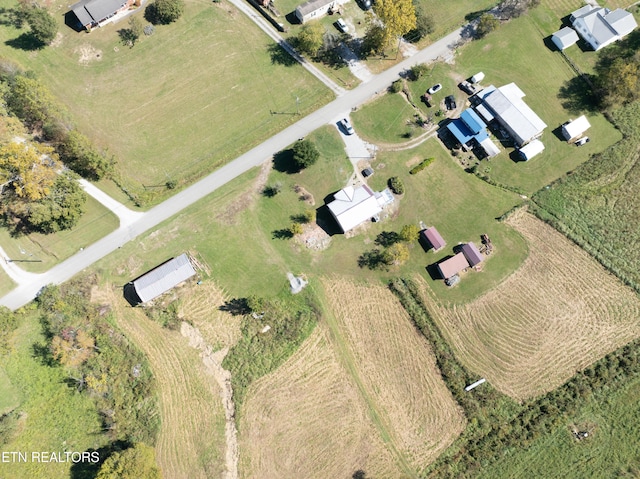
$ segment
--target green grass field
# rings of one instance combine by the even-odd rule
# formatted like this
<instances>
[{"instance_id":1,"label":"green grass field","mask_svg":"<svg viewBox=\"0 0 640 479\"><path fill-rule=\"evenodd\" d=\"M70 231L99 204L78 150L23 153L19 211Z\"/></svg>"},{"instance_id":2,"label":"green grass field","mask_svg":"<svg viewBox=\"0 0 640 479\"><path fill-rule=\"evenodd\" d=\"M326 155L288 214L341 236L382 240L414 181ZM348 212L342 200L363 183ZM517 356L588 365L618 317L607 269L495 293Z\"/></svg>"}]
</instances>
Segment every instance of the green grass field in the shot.
<instances>
[{"instance_id":1,"label":"green grass field","mask_svg":"<svg viewBox=\"0 0 640 479\"><path fill-rule=\"evenodd\" d=\"M47 366L34 354L33 345L44 342L38 317L34 312L30 312L22 319L22 326L16 331L15 342L15 351L8 357L2 359L2 366L21 400L17 410L21 415L16 430L20 432L10 441L2 446L2 451L27 451L29 462L3 463L0 469L3 476L18 479L29 479L40 477L51 479L70 477L71 462L59 463L31 462L31 452L46 451L53 452L76 451L81 452L91 448L100 448L107 443L106 436L102 434L100 421L93 402L88 396L78 393L63 382L67 377L61 368Z\"/></svg>"},{"instance_id":2,"label":"green grass field","mask_svg":"<svg viewBox=\"0 0 640 479\"><path fill-rule=\"evenodd\" d=\"M25 236L11 237L7 229L0 229L0 244L10 259L17 261L19 266L27 271L39 273L47 270L76 253L79 249L87 246L119 227L119 220L115 215L91 197L88 197L85 214L81 218L77 226L72 229L49 235L34 233Z\"/></svg>"},{"instance_id":3,"label":"green grass field","mask_svg":"<svg viewBox=\"0 0 640 479\"><path fill-rule=\"evenodd\" d=\"M543 435L525 450L511 450L495 463L483 468L481 473L476 477L480 479L526 477L563 477L568 479L589 477L595 479L616 477L625 478L636 477L640 469L639 456L640 433L637 425L640 420L640 405L637 399L640 394L640 378L636 377L623 387L616 390L609 390L591 397L582 404L577 413L565 421L550 434ZM575 439L572 432L575 428L581 431L589 431L589 437L579 441Z\"/></svg>"},{"instance_id":4,"label":"green grass field","mask_svg":"<svg viewBox=\"0 0 640 479\"><path fill-rule=\"evenodd\" d=\"M133 194L160 197L168 195L164 188L154 188L172 179L182 184L191 182L261 142L297 119L296 112L303 114L313 111L331 99L332 93L297 64L287 66L280 63L281 54L268 51L274 44L251 20L225 3L215 4L201 0L188 1L183 17L172 25L157 27L153 36L143 38L131 49L120 43L117 31L128 26L126 21L96 29L91 33L78 33L61 24L62 39L59 45L34 52L4 47L5 55L37 73L67 107L80 130L102 147L106 147L118 158L124 186ZM0 32L0 42L17 38L23 32L5 25ZM61 21L68 4L60 2L51 7ZM1 0L0 7L13 7L9 0ZM86 65L79 61L83 52L88 58ZM135 14L142 19L142 12Z\"/></svg>"},{"instance_id":5,"label":"green grass field","mask_svg":"<svg viewBox=\"0 0 640 479\"><path fill-rule=\"evenodd\" d=\"M407 121L412 119L414 111L413 107L399 94L385 93L380 97L366 104L351 115L354 127L357 129L359 135L366 140L374 142L395 143L402 143L409 140L404 135L409 129Z\"/></svg>"},{"instance_id":6,"label":"green grass field","mask_svg":"<svg viewBox=\"0 0 640 479\"><path fill-rule=\"evenodd\" d=\"M4 294L9 292L15 285L15 284L11 279L4 271L5 270L0 270L0 294Z\"/></svg>"},{"instance_id":7,"label":"green grass field","mask_svg":"<svg viewBox=\"0 0 640 479\"><path fill-rule=\"evenodd\" d=\"M17 388L12 384L3 367L0 367L0 416L1 416L13 410L20 402L20 397Z\"/></svg>"}]
</instances>

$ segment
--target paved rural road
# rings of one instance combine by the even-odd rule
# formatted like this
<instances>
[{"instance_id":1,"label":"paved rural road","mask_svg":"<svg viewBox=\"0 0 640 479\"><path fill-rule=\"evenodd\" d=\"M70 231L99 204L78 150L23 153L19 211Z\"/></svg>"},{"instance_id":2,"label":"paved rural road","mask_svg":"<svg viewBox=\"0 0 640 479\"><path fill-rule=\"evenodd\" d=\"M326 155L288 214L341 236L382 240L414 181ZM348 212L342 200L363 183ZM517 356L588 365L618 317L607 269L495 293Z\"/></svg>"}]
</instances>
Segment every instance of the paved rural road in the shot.
<instances>
[{"instance_id":1,"label":"paved rural road","mask_svg":"<svg viewBox=\"0 0 640 479\"><path fill-rule=\"evenodd\" d=\"M349 112L379 92L385 90L405 70L416 64L450 57L455 44L460 40L461 28L387 70L371 78L371 80L344 94L332 102L307 116L211 174L148 211L122 222L118 229L54 267L45 273L36 275L31 273L17 274L14 270L12 276L19 286L0 299L0 304L14 310L32 301L42 287L48 284L60 284L114 251L121 246L155 227L159 224L252 168L260 165L274 154L320 127Z\"/></svg>"}]
</instances>

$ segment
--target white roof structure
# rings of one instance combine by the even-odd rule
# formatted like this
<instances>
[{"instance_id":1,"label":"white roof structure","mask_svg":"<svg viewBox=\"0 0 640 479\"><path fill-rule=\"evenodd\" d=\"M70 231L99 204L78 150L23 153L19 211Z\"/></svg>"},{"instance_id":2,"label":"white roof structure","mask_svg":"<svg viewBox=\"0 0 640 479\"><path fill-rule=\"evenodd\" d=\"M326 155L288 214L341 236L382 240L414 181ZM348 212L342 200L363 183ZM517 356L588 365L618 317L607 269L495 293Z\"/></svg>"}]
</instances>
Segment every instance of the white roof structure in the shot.
<instances>
[{"instance_id":1,"label":"white roof structure","mask_svg":"<svg viewBox=\"0 0 640 479\"><path fill-rule=\"evenodd\" d=\"M489 158L491 158L499 154L500 152L499 148L497 146L490 138L487 138L480 142L480 146L482 147Z\"/></svg>"},{"instance_id":2,"label":"white roof structure","mask_svg":"<svg viewBox=\"0 0 640 479\"><path fill-rule=\"evenodd\" d=\"M551 38L552 41L556 46L559 50L563 50L575 44L579 39L578 35L575 30L569 27L565 27L560 30L554 33Z\"/></svg>"},{"instance_id":3,"label":"white roof structure","mask_svg":"<svg viewBox=\"0 0 640 479\"><path fill-rule=\"evenodd\" d=\"M484 104L498 121L509 133L513 138L517 145L521 146L539 137L547 126L537 115L522 99L525 95L514 82L498 88L496 88L492 85L481 92L477 95L482 99Z\"/></svg>"},{"instance_id":4,"label":"white roof structure","mask_svg":"<svg viewBox=\"0 0 640 479\"><path fill-rule=\"evenodd\" d=\"M539 154L545 149L544 144L539 140L534 140L529 143L521 148L519 152L525 161L527 161Z\"/></svg>"},{"instance_id":5,"label":"white roof structure","mask_svg":"<svg viewBox=\"0 0 640 479\"><path fill-rule=\"evenodd\" d=\"M568 141L578 137L588 129L590 128L590 124L586 117L583 115L578 118L562 126L562 134L564 138Z\"/></svg>"},{"instance_id":6,"label":"white roof structure","mask_svg":"<svg viewBox=\"0 0 640 479\"><path fill-rule=\"evenodd\" d=\"M478 72L471 77L471 82L475 84L480 82L485 78L485 74L482 72Z\"/></svg>"},{"instance_id":7,"label":"white roof structure","mask_svg":"<svg viewBox=\"0 0 640 479\"><path fill-rule=\"evenodd\" d=\"M143 302L147 302L157 297L181 283L196 274L186 254L183 254L162 264L132 282L139 299Z\"/></svg>"},{"instance_id":8,"label":"white roof structure","mask_svg":"<svg viewBox=\"0 0 640 479\"><path fill-rule=\"evenodd\" d=\"M573 12L571 16L571 20L574 27L583 39L596 51L624 37L638 26L632 14L622 9L618 9L611 11L606 8L591 6L586 6Z\"/></svg>"},{"instance_id":9,"label":"white roof structure","mask_svg":"<svg viewBox=\"0 0 640 479\"><path fill-rule=\"evenodd\" d=\"M334 195L334 201L328 204L329 209L343 231L346 233L360 224L370 219L382 211L380 204L373 191L367 185L363 185L356 188L349 186L338 192Z\"/></svg>"}]
</instances>

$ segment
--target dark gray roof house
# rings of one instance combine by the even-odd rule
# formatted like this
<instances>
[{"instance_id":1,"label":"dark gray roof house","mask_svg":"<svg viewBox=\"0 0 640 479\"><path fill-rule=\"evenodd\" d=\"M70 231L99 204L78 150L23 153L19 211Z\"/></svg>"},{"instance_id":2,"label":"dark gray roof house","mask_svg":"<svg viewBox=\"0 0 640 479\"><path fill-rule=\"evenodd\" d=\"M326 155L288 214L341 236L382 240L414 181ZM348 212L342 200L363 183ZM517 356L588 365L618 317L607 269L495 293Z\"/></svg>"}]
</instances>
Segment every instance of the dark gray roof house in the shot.
<instances>
[{"instance_id":1,"label":"dark gray roof house","mask_svg":"<svg viewBox=\"0 0 640 479\"><path fill-rule=\"evenodd\" d=\"M175 258L169 260L134 280L133 284L135 291L141 302L147 302L159 296L186 280L195 275L196 273L187 255L183 254Z\"/></svg>"},{"instance_id":2,"label":"dark gray roof house","mask_svg":"<svg viewBox=\"0 0 640 479\"><path fill-rule=\"evenodd\" d=\"M133 0L82 0L70 7L82 25L88 29L101 23L133 4Z\"/></svg>"}]
</instances>

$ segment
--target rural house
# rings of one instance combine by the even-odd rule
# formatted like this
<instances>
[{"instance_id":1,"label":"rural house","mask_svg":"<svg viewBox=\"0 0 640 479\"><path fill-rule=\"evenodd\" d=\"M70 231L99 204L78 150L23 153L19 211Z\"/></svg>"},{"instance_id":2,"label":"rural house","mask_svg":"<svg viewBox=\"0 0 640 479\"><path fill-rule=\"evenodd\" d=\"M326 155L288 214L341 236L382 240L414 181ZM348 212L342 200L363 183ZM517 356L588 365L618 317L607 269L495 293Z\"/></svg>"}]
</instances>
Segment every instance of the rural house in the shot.
<instances>
[{"instance_id":1,"label":"rural house","mask_svg":"<svg viewBox=\"0 0 640 479\"><path fill-rule=\"evenodd\" d=\"M473 242L469 242L462 246L461 251L465 257L468 262L469 266L473 267L482 262L484 258L482 254Z\"/></svg>"},{"instance_id":2,"label":"rural house","mask_svg":"<svg viewBox=\"0 0 640 479\"><path fill-rule=\"evenodd\" d=\"M562 125L561 131L563 136L568 142L572 142L574 140L578 138L591 126L587 118L583 115L578 118L570 121Z\"/></svg>"},{"instance_id":3,"label":"rural house","mask_svg":"<svg viewBox=\"0 0 640 479\"><path fill-rule=\"evenodd\" d=\"M522 146L540 137L547 126L538 116L522 99L525 95L514 82L498 88L492 85L479 92L476 96L475 102L479 103L476 109L486 122L496 121L500 126L504 128L518 146Z\"/></svg>"},{"instance_id":4,"label":"rural house","mask_svg":"<svg viewBox=\"0 0 640 479\"><path fill-rule=\"evenodd\" d=\"M561 51L575 44L579 39L578 35L571 27L565 27L560 30L554 33L551 38L552 41L556 46Z\"/></svg>"},{"instance_id":5,"label":"rural house","mask_svg":"<svg viewBox=\"0 0 640 479\"><path fill-rule=\"evenodd\" d=\"M335 193L334 200L327 205L331 213L344 233L347 232L364 222L370 220L382 211L382 203L387 202L387 198L378 198L374 192L366 185L362 185L358 187L349 186Z\"/></svg>"},{"instance_id":6,"label":"rural house","mask_svg":"<svg viewBox=\"0 0 640 479\"><path fill-rule=\"evenodd\" d=\"M447 280L455 276L470 266L463 252L460 252L455 255L439 263L438 264L438 268L443 279Z\"/></svg>"},{"instance_id":7,"label":"rural house","mask_svg":"<svg viewBox=\"0 0 640 479\"><path fill-rule=\"evenodd\" d=\"M466 109L461 113L460 118L452 120L446 127L455 138L464 150L471 149L480 146L485 152L490 157L496 156L500 151L489 137L486 124L473 109Z\"/></svg>"},{"instance_id":8,"label":"rural house","mask_svg":"<svg viewBox=\"0 0 640 479\"><path fill-rule=\"evenodd\" d=\"M606 8L590 5L585 5L571 14L570 19L574 28L583 39L590 45L593 50L597 51L626 36L638 26L632 14L622 9L617 9L612 11Z\"/></svg>"},{"instance_id":9,"label":"rural house","mask_svg":"<svg viewBox=\"0 0 640 479\"><path fill-rule=\"evenodd\" d=\"M302 24L310 20L320 18L327 14L336 10L343 4L349 0L308 0L308 1L298 6L295 11L295 15Z\"/></svg>"},{"instance_id":10,"label":"rural house","mask_svg":"<svg viewBox=\"0 0 640 479\"><path fill-rule=\"evenodd\" d=\"M430 245L434 252L439 250L443 248L446 244L446 243L435 227L430 227L421 231L422 239L429 245Z\"/></svg>"},{"instance_id":11,"label":"rural house","mask_svg":"<svg viewBox=\"0 0 640 479\"><path fill-rule=\"evenodd\" d=\"M80 25L89 30L94 27L99 26L104 23L117 14L126 10L134 4L136 0L83 0L71 6L71 9L78 19Z\"/></svg>"},{"instance_id":12,"label":"rural house","mask_svg":"<svg viewBox=\"0 0 640 479\"><path fill-rule=\"evenodd\" d=\"M139 299L143 303L147 302L161 295L196 274L196 273L186 253L175 258L171 259L160 265L136 279L132 282L133 288Z\"/></svg>"}]
</instances>

